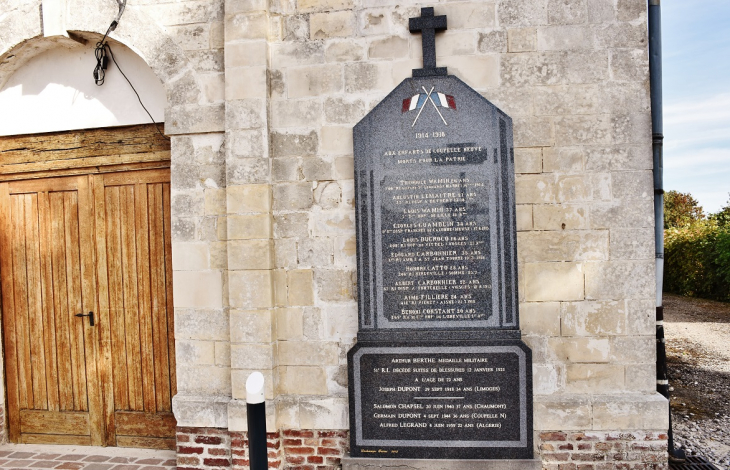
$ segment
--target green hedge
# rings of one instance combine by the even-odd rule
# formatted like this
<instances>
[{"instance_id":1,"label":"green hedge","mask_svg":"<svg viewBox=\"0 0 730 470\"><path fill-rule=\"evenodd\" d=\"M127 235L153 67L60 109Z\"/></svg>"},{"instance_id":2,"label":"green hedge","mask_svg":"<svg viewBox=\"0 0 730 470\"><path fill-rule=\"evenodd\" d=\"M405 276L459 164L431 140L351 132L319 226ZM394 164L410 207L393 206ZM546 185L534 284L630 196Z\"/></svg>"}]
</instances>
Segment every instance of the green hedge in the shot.
<instances>
[{"instance_id":1,"label":"green hedge","mask_svg":"<svg viewBox=\"0 0 730 470\"><path fill-rule=\"evenodd\" d=\"M664 290L677 294L726 301L730 301L730 226L721 227L713 220L703 220L683 228L674 228L665 230L665 259Z\"/></svg>"}]
</instances>

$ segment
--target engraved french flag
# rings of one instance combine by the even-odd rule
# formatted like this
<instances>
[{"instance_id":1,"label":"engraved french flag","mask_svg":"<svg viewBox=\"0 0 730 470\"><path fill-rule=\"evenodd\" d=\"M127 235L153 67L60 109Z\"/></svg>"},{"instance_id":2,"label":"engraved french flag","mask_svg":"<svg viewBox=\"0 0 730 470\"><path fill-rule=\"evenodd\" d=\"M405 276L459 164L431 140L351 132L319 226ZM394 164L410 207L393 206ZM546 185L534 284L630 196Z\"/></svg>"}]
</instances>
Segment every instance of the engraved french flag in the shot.
<instances>
[{"instance_id":1,"label":"engraved french flag","mask_svg":"<svg viewBox=\"0 0 730 470\"><path fill-rule=\"evenodd\" d=\"M402 113L422 108L428 99L430 97L425 93L421 93L408 98L404 99L402 103ZM436 106L441 107L448 108L456 110L456 104L453 96L435 92L437 93L431 93L430 98Z\"/></svg>"}]
</instances>

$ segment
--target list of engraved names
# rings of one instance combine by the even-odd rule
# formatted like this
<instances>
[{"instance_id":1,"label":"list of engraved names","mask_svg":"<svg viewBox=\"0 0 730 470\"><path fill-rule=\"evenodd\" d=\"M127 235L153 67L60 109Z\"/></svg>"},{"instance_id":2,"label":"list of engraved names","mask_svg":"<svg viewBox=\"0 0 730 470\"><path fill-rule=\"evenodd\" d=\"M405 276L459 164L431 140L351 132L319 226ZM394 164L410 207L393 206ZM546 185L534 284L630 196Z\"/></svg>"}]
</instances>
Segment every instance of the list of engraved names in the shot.
<instances>
[{"instance_id":1,"label":"list of engraved names","mask_svg":"<svg viewBox=\"0 0 730 470\"><path fill-rule=\"evenodd\" d=\"M386 316L392 322L425 321L463 321L486 320L490 313L491 284L489 251L489 178L485 171L475 171L475 167L488 163L486 149L468 144L456 144L441 148L385 151L382 156L383 178L381 182L381 220L383 255L383 291Z\"/></svg>"},{"instance_id":2,"label":"list of engraved names","mask_svg":"<svg viewBox=\"0 0 730 470\"><path fill-rule=\"evenodd\" d=\"M420 439L469 440L519 440L520 406L519 395L514 393L514 384L508 383L518 372L519 360L515 353L466 354L452 354L416 355L398 354L366 355L362 358L361 367L368 368L372 382L363 395L362 411L365 429L369 430L373 438L383 439L396 438L409 429L417 430Z\"/></svg>"}]
</instances>

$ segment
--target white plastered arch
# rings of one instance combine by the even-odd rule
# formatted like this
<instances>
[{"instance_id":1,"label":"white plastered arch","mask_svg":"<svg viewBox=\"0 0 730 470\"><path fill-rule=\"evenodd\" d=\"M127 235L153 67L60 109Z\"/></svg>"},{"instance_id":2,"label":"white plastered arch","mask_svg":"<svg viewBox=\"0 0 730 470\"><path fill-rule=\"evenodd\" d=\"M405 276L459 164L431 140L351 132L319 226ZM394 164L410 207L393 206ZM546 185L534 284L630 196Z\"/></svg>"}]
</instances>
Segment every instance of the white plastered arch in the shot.
<instances>
[{"instance_id":1,"label":"white plastered arch","mask_svg":"<svg viewBox=\"0 0 730 470\"><path fill-rule=\"evenodd\" d=\"M89 42L84 46L64 37L43 37L39 1L23 3L13 9L13 0L5 0L10 4L8 12L0 18L0 90L26 64L37 56L57 51L61 53L78 48L93 49L93 44L101 38L116 15L116 2L101 0L83 1L69 0L67 4L66 29L74 36ZM198 104L201 95L198 80L183 50L168 36L163 28L148 16L132 6L127 7L117 28L109 37L134 52L152 71L164 88L165 96L156 106L168 109L173 105ZM112 63L110 71L131 96L132 104L136 103L136 98ZM134 84L135 63L125 72ZM100 125L86 127L101 127L114 124L108 120ZM91 70L86 65L83 72L89 74L89 80L93 80L91 76ZM161 114L158 110L152 114L158 120ZM67 129L58 128L53 130L76 129L80 127L67 127Z\"/></svg>"}]
</instances>

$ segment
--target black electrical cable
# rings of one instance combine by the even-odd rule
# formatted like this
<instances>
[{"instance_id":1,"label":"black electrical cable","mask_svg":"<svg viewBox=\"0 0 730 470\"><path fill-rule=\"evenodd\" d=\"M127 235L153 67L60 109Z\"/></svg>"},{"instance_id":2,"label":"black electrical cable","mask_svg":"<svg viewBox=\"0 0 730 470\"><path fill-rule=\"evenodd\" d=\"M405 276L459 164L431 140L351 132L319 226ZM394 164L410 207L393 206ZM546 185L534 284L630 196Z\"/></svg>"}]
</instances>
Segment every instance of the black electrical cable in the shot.
<instances>
[{"instance_id":1,"label":"black electrical cable","mask_svg":"<svg viewBox=\"0 0 730 470\"><path fill-rule=\"evenodd\" d=\"M109 32L115 29L118 23L115 19L110 25L101 41L96 44L95 51L95 55L97 63L93 73L94 79L97 86L103 85L105 78L105 70L108 65L107 52L110 57L119 70L137 97L138 101L149 117L159 134L169 141L169 138L161 132L156 122L148 110L143 103L137 91L119 65L116 60L110 46L106 41Z\"/></svg>"}]
</instances>

